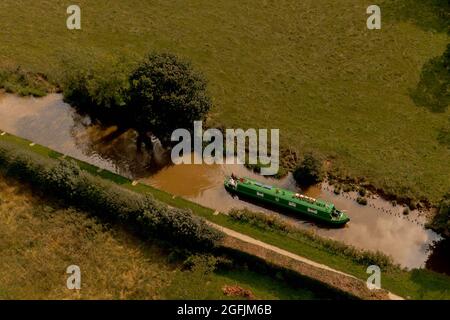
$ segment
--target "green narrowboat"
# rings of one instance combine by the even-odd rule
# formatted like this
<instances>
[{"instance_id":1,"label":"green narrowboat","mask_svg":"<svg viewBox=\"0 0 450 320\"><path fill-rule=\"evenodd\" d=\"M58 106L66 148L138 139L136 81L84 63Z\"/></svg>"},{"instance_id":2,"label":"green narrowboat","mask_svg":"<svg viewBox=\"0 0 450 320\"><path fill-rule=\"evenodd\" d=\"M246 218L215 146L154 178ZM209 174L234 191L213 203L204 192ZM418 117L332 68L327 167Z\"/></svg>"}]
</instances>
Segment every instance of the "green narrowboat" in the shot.
<instances>
[{"instance_id":1,"label":"green narrowboat","mask_svg":"<svg viewBox=\"0 0 450 320\"><path fill-rule=\"evenodd\" d=\"M300 214L305 217L330 225L337 226L344 226L350 219L345 213L335 208L334 204L328 203L322 200L313 198L284 189L264 184L252 179L246 178L238 178L233 175L231 177L227 177L224 183L225 188L231 193L240 196L244 196L261 203L270 205L276 208L288 210Z\"/></svg>"}]
</instances>

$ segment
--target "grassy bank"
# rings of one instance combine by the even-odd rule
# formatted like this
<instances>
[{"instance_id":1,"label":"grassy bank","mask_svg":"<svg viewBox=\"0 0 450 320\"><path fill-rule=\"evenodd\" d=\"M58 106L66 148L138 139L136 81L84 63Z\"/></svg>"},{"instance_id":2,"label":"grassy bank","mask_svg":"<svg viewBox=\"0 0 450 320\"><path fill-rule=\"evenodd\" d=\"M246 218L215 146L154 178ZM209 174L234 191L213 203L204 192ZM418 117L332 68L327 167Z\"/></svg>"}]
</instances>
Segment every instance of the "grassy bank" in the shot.
<instances>
[{"instance_id":1,"label":"grassy bank","mask_svg":"<svg viewBox=\"0 0 450 320\"><path fill-rule=\"evenodd\" d=\"M450 237L450 193L444 196L444 198L438 207L438 211L437 213L429 224L429 227L432 228L438 232L448 237Z\"/></svg>"},{"instance_id":2,"label":"grassy bank","mask_svg":"<svg viewBox=\"0 0 450 320\"><path fill-rule=\"evenodd\" d=\"M298 152L315 151L329 159L341 176L364 177L376 187L384 189L386 193L417 199L426 197L436 204L448 190L450 149L438 141L438 136L448 125L449 110L437 114L415 105L410 93L419 83L422 66L432 58L442 54L448 41L445 31L448 18L434 0L385 0L378 3L382 10L382 30L372 31L366 29L366 9L369 4L365 0L301 1L288 0L275 2L251 0L234 0L174 2L160 1L77 1L82 11L82 30L70 31L65 28L66 8L70 3L64 0L21 1L3 0L0 5L2 16L0 23L0 67L10 69L20 66L29 71L43 73L57 83L69 69L103 69L123 60L132 64L150 50L170 51L188 59L208 78L215 107L212 113L212 121L229 127L280 128L282 144Z\"/></svg>"},{"instance_id":3,"label":"grassy bank","mask_svg":"<svg viewBox=\"0 0 450 320\"><path fill-rule=\"evenodd\" d=\"M20 67L14 70L0 70L0 87L4 89L8 93L14 93L20 96L28 96L41 97L45 95L50 92L57 91L57 88L49 83L45 75L41 74L33 73L22 70Z\"/></svg>"},{"instance_id":4,"label":"grassy bank","mask_svg":"<svg viewBox=\"0 0 450 320\"><path fill-rule=\"evenodd\" d=\"M127 189L142 193L151 193L155 198L172 206L191 210L195 214L226 227L248 235L265 242L353 275L362 279L367 279L366 269L367 265L359 263L344 254L337 254L334 250L307 237L296 237L288 236L281 230L270 230L247 223L241 222L222 214L214 215L214 211L179 197L175 197L170 194L143 184L133 184L130 180L107 171L102 170L78 160L80 167L92 174L113 181ZM405 271L393 266L389 266L383 269L382 287L402 296L418 299L450 299L450 277L442 275L426 270ZM45 157L56 159L64 156L40 145L29 146L31 142L8 134L0 135L0 141L4 140L18 148L30 150Z\"/></svg>"},{"instance_id":5,"label":"grassy bank","mask_svg":"<svg viewBox=\"0 0 450 320\"><path fill-rule=\"evenodd\" d=\"M232 209L228 215L237 222L251 225L263 230L276 231L284 234L290 238L305 242L315 243L317 248L321 248L325 250L344 257L344 258L349 259L358 264L365 265L377 265L382 268L398 268L391 257L386 255L381 252L375 252L362 250L335 240L325 238L317 235L312 231L303 229L288 223L276 215L251 211L247 209Z\"/></svg>"},{"instance_id":6,"label":"grassy bank","mask_svg":"<svg viewBox=\"0 0 450 320\"><path fill-rule=\"evenodd\" d=\"M48 199L39 197L26 186L0 176L0 290L0 299L214 299L243 298L224 296L223 286L238 286L251 292L256 299L317 299L325 296L303 284L299 286L291 286L261 274L240 268L232 268L228 270L215 270L199 259L191 270L186 270L181 261L172 258L170 249L154 241L144 242L133 236L126 230L116 225L109 225L83 212L62 205ZM80 266L82 274L82 288L79 292L66 289L66 267L74 264Z\"/></svg>"}]
</instances>

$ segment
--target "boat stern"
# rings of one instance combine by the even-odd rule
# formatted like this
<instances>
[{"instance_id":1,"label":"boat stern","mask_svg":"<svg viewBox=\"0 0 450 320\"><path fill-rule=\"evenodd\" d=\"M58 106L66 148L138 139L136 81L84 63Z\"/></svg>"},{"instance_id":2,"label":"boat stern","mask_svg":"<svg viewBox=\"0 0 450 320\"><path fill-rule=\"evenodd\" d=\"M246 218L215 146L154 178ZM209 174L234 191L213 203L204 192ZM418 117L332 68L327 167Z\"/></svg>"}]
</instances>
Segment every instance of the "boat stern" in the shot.
<instances>
[{"instance_id":1,"label":"boat stern","mask_svg":"<svg viewBox=\"0 0 450 320\"><path fill-rule=\"evenodd\" d=\"M334 224L338 225L339 226L343 226L347 224L350 220L350 217L345 213L346 212L335 210L339 212L339 215L333 219Z\"/></svg>"},{"instance_id":2,"label":"boat stern","mask_svg":"<svg viewBox=\"0 0 450 320\"><path fill-rule=\"evenodd\" d=\"M332 215L332 219L331 222L335 225L339 226L343 226L350 221L350 219L348 215L344 212L340 210L335 209Z\"/></svg>"},{"instance_id":3,"label":"boat stern","mask_svg":"<svg viewBox=\"0 0 450 320\"><path fill-rule=\"evenodd\" d=\"M236 179L231 176L227 176L224 181L224 186L227 191L232 192L236 189L237 185L237 183Z\"/></svg>"}]
</instances>

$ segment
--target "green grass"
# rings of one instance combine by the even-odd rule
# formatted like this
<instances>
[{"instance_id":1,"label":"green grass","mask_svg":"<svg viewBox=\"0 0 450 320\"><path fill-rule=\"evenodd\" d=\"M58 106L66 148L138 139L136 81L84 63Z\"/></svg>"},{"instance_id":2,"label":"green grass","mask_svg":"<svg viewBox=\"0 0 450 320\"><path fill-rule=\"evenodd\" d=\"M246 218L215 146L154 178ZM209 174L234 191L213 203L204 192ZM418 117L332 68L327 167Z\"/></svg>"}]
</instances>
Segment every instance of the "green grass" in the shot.
<instances>
[{"instance_id":1,"label":"green grass","mask_svg":"<svg viewBox=\"0 0 450 320\"><path fill-rule=\"evenodd\" d=\"M195 214L215 223L250 236L259 240L305 257L317 262L325 264L331 267L353 275L363 280L367 280L366 265L359 264L344 255L339 255L335 252L305 237L286 236L284 232L257 227L249 224L239 222L223 214L215 215L213 210L179 197L175 197L168 193L140 183L134 186L130 180L105 170L99 171L98 168L78 160L76 160L83 169L91 173L116 182L125 188L142 193L150 193L157 199L175 207L190 209ZM408 271L393 267L382 270L382 287L406 298L417 299L450 299L450 277L424 269ZM0 138L25 148L30 149L43 156L58 158L63 155L38 144L31 147L29 141L6 133Z\"/></svg>"},{"instance_id":2,"label":"green grass","mask_svg":"<svg viewBox=\"0 0 450 320\"><path fill-rule=\"evenodd\" d=\"M50 85L43 75L25 72L19 68L15 70L0 70L0 86L8 93L13 93L17 94L21 96L28 96L41 97L46 95L50 91L56 89L51 85Z\"/></svg>"},{"instance_id":3,"label":"green grass","mask_svg":"<svg viewBox=\"0 0 450 320\"><path fill-rule=\"evenodd\" d=\"M373 184L389 193L418 199L424 197L436 203L449 188L450 174L450 149L438 141L439 132L445 127L450 111L438 114L416 106L409 94L419 81L422 66L430 59L442 54L448 41L445 31L448 19L440 13L435 0L383 0L378 3L382 10L382 30L372 31L366 29L366 7L371 4L364 0L284 0L280 1L252 0L130 1L77 1L82 11L82 31L70 31L65 28L66 9L72 2L65 0L26 1L22 0L3 0L0 4L0 43L0 68L12 69L20 65L27 70L44 73L57 83L68 69L104 67L121 60L135 62L151 49L170 51L189 59L209 80L215 107L212 113L212 121L229 127L280 128L282 144L300 152L315 151L330 159L342 176L365 177Z\"/></svg>"},{"instance_id":4,"label":"green grass","mask_svg":"<svg viewBox=\"0 0 450 320\"><path fill-rule=\"evenodd\" d=\"M304 283L302 287L289 285L279 280L241 268L235 268L225 271L220 270L214 271L199 267L190 271L184 270L180 261L169 259L170 250L155 242L150 241L144 242L131 235L128 231L120 227L107 225L83 212L64 207L54 202L34 195L29 188L0 176L0 276L0 299L230 299L223 294L222 288L226 285L237 286L250 290L257 299L318 299L326 297L316 289L311 289ZM82 273L82 287L80 291L71 291L66 288L66 268L73 264L79 265Z\"/></svg>"}]
</instances>

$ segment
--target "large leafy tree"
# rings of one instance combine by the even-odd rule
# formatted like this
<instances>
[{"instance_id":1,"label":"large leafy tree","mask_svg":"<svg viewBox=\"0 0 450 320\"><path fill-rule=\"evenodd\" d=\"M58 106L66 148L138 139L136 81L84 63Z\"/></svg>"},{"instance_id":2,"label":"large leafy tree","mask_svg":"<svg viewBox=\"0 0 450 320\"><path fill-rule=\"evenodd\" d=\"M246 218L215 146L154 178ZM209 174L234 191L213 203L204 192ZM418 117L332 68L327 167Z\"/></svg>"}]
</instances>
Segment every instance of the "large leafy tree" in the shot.
<instances>
[{"instance_id":1,"label":"large leafy tree","mask_svg":"<svg viewBox=\"0 0 450 320\"><path fill-rule=\"evenodd\" d=\"M151 135L158 137L164 145L168 146L172 132L178 128L192 129L194 120L203 120L206 116L211 107L211 101L206 92L206 80L192 68L191 64L171 54L150 53L130 74L128 64L122 62L93 71L85 72L77 71L66 76L64 87L65 100L101 123L118 126L118 130L104 139L112 139L131 128L138 132L138 148L143 142L151 148Z\"/></svg>"},{"instance_id":2,"label":"large leafy tree","mask_svg":"<svg viewBox=\"0 0 450 320\"><path fill-rule=\"evenodd\" d=\"M146 136L150 133L155 135L164 143L169 142L172 131L178 128L185 128L192 131L194 121L204 119L211 107L211 101L206 92L206 80L192 68L191 64L178 58L172 54L163 54L151 53L146 58L131 74L129 78L129 101L126 114L127 120L140 134Z\"/></svg>"}]
</instances>

